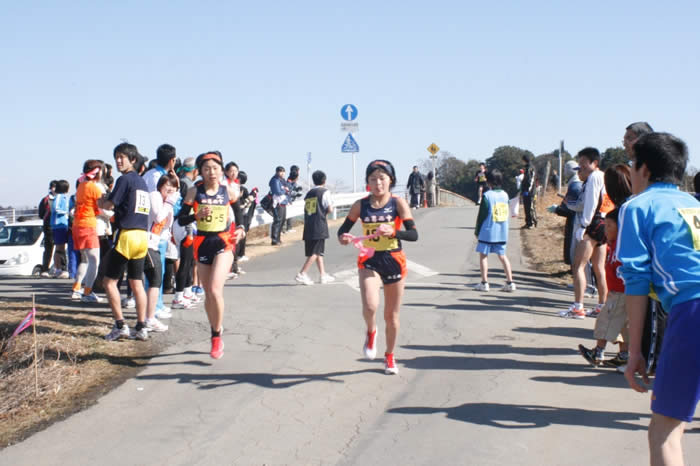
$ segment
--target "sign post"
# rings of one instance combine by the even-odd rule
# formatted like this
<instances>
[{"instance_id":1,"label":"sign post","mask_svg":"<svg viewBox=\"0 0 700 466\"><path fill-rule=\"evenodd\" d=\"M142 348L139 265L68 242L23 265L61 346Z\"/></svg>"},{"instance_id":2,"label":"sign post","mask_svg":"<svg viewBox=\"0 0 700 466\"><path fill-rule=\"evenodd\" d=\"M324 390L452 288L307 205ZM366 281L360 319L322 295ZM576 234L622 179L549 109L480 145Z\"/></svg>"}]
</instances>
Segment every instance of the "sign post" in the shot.
<instances>
[{"instance_id":1,"label":"sign post","mask_svg":"<svg viewBox=\"0 0 700 466\"><path fill-rule=\"evenodd\" d=\"M347 136L341 148L341 152L346 153L351 153L352 155L353 193L357 191L356 184L356 153L359 152L359 146L353 137L351 133L359 131L359 125L357 121L355 121L358 115L358 110L353 104L346 104L341 107L340 114L344 121L341 122L341 131L347 132Z\"/></svg>"},{"instance_id":2,"label":"sign post","mask_svg":"<svg viewBox=\"0 0 700 466\"><path fill-rule=\"evenodd\" d=\"M439 191L437 183L436 164L437 157L437 153L440 149L435 143L431 143L431 145L426 149L430 152L430 156L432 164L433 182L435 189L435 193L433 201L436 206L438 205Z\"/></svg>"}]
</instances>

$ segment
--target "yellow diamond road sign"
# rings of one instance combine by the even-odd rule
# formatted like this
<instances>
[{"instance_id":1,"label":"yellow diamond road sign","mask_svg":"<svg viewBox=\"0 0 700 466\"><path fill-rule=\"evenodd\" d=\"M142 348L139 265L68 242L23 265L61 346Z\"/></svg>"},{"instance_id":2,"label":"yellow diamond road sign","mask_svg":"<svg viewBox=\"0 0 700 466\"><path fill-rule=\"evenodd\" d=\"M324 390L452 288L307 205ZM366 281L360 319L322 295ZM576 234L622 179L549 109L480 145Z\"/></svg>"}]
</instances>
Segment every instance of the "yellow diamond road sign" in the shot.
<instances>
[{"instance_id":1,"label":"yellow diamond road sign","mask_svg":"<svg viewBox=\"0 0 700 466\"><path fill-rule=\"evenodd\" d=\"M426 149L433 155L434 155L441 149L434 143L433 143Z\"/></svg>"}]
</instances>

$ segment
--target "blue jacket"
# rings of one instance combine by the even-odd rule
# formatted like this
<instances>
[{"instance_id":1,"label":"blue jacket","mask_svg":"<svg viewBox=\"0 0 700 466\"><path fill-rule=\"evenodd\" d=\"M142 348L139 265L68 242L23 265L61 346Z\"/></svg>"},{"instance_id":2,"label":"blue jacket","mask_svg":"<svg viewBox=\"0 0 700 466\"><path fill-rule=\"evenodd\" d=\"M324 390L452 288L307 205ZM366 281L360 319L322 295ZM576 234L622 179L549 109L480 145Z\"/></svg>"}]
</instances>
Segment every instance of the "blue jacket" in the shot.
<instances>
[{"instance_id":1,"label":"blue jacket","mask_svg":"<svg viewBox=\"0 0 700 466\"><path fill-rule=\"evenodd\" d=\"M507 194L502 189L493 189L484 193L477 219L477 223L475 231L479 241L490 243L506 243L508 238L509 218L509 199Z\"/></svg>"},{"instance_id":2,"label":"blue jacket","mask_svg":"<svg viewBox=\"0 0 700 466\"><path fill-rule=\"evenodd\" d=\"M658 296L664 309L669 312L678 304L700 298L700 203L690 195L679 190L677 186L667 183L654 183L641 193L633 197L622 206L619 215L619 226L616 255L622 265L619 270L625 283L625 295L648 295L652 289Z\"/></svg>"},{"instance_id":3,"label":"blue jacket","mask_svg":"<svg viewBox=\"0 0 700 466\"><path fill-rule=\"evenodd\" d=\"M51 229L68 229L69 205L69 196L66 194L57 194L55 198L53 199L51 207Z\"/></svg>"}]
</instances>

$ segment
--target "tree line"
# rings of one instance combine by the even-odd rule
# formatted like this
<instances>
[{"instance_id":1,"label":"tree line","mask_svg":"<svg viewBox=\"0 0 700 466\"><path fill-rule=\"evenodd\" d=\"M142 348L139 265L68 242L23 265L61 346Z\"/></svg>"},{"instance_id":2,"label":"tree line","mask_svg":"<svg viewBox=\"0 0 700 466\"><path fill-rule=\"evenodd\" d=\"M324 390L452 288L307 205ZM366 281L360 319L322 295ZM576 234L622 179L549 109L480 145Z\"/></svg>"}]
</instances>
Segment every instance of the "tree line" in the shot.
<instances>
[{"instance_id":1,"label":"tree line","mask_svg":"<svg viewBox=\"0 0 700 466\"><path fill-rule=\"evenodd\" d=\"M559 149L536 156L528 150L513 146L500 146L495 149L492 156L482 161L472 159L465 161L446 151L442 151L438 159L436 170L440 187L476 201L478 188L475 178L479 170L480 163L485 163L488 171L495 169L502 171L504 180L503 188L511 198L517 195L516 178L520 169L524 167L522 159L524 155L528 156L535 169L537 184L544 185L548 161L550 165L550 178L548 185L556 187L555 178L558 174L559 168ZM611 166L621 163L627 164L629 160L626 153L622 147L611 147L601 153L600 169L604 170ZM684 184L681 189L693 192L692 178L697 170L690 166ZM430 170L432 165L429 159L423 159L420 164L424 173ZM562 155L562 168L567 161L575 158L565 149ZM566 179L562 179L562 188L565 189Z\"/></svg>"}]
</instances>

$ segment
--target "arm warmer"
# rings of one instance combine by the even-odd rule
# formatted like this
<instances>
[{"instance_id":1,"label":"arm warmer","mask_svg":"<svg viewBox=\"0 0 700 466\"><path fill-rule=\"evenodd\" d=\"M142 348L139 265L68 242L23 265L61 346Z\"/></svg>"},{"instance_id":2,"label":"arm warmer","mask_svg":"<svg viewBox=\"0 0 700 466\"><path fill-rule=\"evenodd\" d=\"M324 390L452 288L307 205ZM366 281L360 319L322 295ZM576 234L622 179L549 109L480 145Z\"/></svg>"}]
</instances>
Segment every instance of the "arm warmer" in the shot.
<instances>
[{"instance_id":1,"label":"arm warmer","mask_svg":"<svg viewBox=\"0 0 700 466\"><path fill-rule=\"evenodd\" d=\"M337 235L340 238L343 234L347 233L351 230L355 223L355 221L350 220L347 216L344 222L339 229Z\"/></svg>"},{"instance_id":2,"label":"arm warmer","mask_svg":"<svg viewBox=\"0 0 700 466\"><path fill-rule=\"evenodd\" d=\"M192 209L192 205L186 204L184 202L178 216L178 224L181 226L187 226L195 221L195 215L190 213Z\"/></svg>"},{"instance_id":3,"label":"arm warmer","mask_svg":"<svg viewBox=\"0 0 700 466\"><path fill-rule=\"evenodd\" d=\"M403 222L406 229L405 231L401 230L395 232L395 237L401 240L408 241L417 241L418 237L418 233L413 220L412 219L408 219Z\"/></svg>"},{"instance_id":4,"label":"arm warmer","mask_svg":"<svg viewBox=\"0 0 700 466\"><path fill-rule=\"evenodd\" d=\"M234 215L234 221L237 229L239 228L243 228L244 230L244 226L243 217L241 213L241 209L240 198L235 201L236 202L231 203L231 205Z\"/></svg>"}]
</instances>

